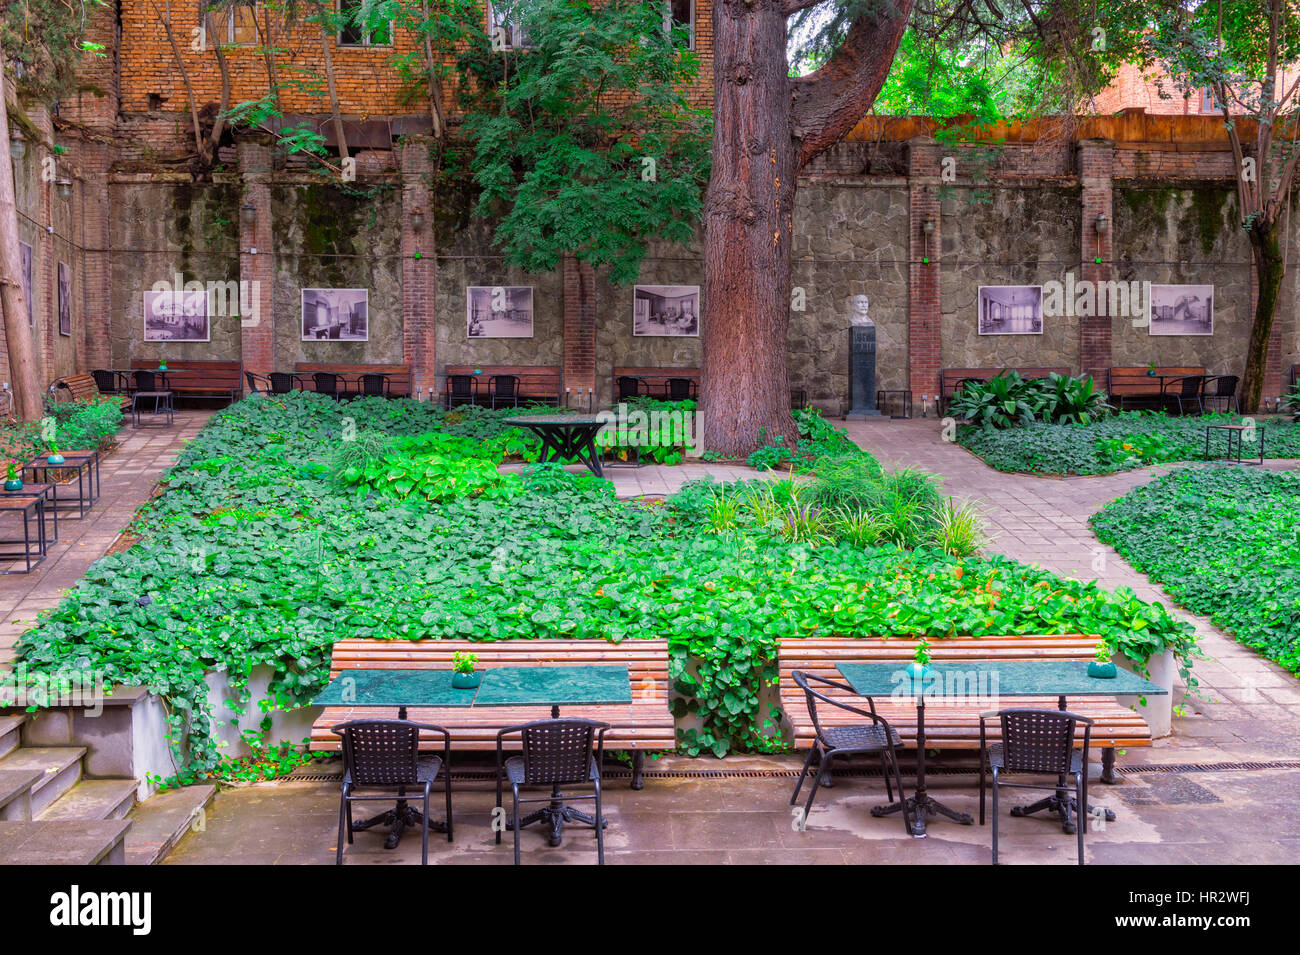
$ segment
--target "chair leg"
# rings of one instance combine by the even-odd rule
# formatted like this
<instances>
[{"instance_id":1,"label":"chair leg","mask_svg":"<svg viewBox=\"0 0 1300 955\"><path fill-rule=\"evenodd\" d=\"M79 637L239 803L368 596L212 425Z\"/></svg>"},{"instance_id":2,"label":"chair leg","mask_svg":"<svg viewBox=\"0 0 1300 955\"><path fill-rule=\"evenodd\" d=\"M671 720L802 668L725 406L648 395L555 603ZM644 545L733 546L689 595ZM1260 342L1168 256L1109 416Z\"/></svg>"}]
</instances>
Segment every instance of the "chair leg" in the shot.
<instances>
[{"instance_id":1,"label":"chair leg","mask_svg":"<svg viewBox=\"0 0 1300 955\"><path fill-rule=\"evenodd\" d=\"M897 786L898 796L903 806L901 814L903 818L906 832L910 835L914 835L914 821L907 808L907 798L902 779L898 758L898 748L891 748L888 752L890 762Z\"/></svg>"},{"instance_id":2,"label":"chair leg","mask_svg":"<svg viewBox=\"0 0 1300 955\"><path fill-rule=\"evenodd\" d=\"M810 748L805 760L790 801L790 805L795 805L814 756L817 750L815 742Z\"/></svg>"},{"instance_id":3,"label":"chair leg","mask_svg":"<svg viewBox=\"0 0 1300 955\"><path fill-rule=\"evenodd\" d=\"M423 813L421 825L422 845L422 857L421 866L428 866L428 850L430 823L429 817L430 805L430 797L431 783L426 783L423 795Z\"/></svg>"},{"instance_id":4,"label":"chair leg","mask_svg":"<svg viewBox=\"0 0 1300 955\"><path fill-rule=\"evenodd\" d=\"M889 767L889 762L887 756L888 750L881 750L882 773L885 781L887 793L887 800L891 805L893 802L892 781L890 776Z\"/></svg>"},{"instance_id":5,"label":"chair leg","mask_svg":"<svg viewBox=\"0 0 1300 955\"><path fill-rule=\"evenodd\" d=\"M822 783L823 776L828 774L832 759L831 751L820 752L819 767L813 781L803 815L805 823L812 807L816 794Z\"/></svg>"},{"instance_id":6,"label":"chair leg","mask_svg":"<svg viewBox=\"0 0 1300 955\"><path fill-rule=\"evenodd\" d=\"M599 779L594 781L595 801L595 825L598 853L598 865L604 865L603 831L604 823L602 808L602 793Z\"/></svg>"},{"instance_id":7,"label":"chair leg","mask_svg":"<svg viewBox=\"0 0 1300 955\"><path fill-rule=\"evenodd\" d=\"M979 792L980 800L979 823L982 826L986 824L986 772L985 753L981 749L979 769Z\"/></svg>"},{"instance_id":8,"label":"chair leg","mask_svg":"<svg viewBox=\"0 0 1300 955\"><path fill-rule=\"evenodd\" d=\"M999 803L999 791L997 774L995 769L992 773L992 864L997 866L998 862Z\"/></svg>"},{"instance_id":9,"label":"chair leg","mask_svg":"<svg viewBox=\"0 0 1300 955\"><path fill-rule=\"evenodd\" d=\"M347 827L347 843L352 845L354 841L353 814L351 801L349 800L346 807Z\"/></svg>"},{"instance_id":10,"label":"chair leg","mask_svg":"<svg viewBox=\"0 0 1300 955\"><path fill-rule=\"evenodd\" d=\"M336 865L343 865L343 848L345 835L345 831L350 832L350 828L347 824L347 813L348 805L346 790L341 795L339 811L338 842L336 852Z\"/></svg>"},{"instance_id":11,"label":"chair leg","mask_svg":"<svg viewBox=\"0 0 1300 955\"><path fill-rule=\"evenodd\" d=\"M521 863L520 844L519 790L517 785L512 785L512 824L514 839L514 864L518 867Z\"/></svg>"},{"instance_id":12,"label":"chair leg","mask_svg":"<svg viewBox=\"0 0 1300 955\"><path fill-rule=\"evenodd\" d=\"M496 799L495 810L493 820L496 831L495 836L496 845L500 845L502 840L502 827L498 824L503 814L502 809L502 798L503 794L502 781L502 776L498 772L496 787Z\"/></svg>"},{"instance_id":13,"label":"chair leg","mask_svg":"<svg viewBox=\"0 0 1300 955\"><path fill-rule=\"evenodd\" d=\"M1081 866L1085 864L1084 849L1084 837L1087 827L1088 812L1084 779L1086 772L1086 765L1083 773L1076 775L1076 794L1078 809L1076 821L1076 827L1078 847L1078 862Z\"/></svg>"},{"instance_id":14,"label":"chair leg","mask_svg":"<svg viewBox=\"0 0 1300 955\"><path fill-rule=\"evenodd\" d=\"M453 841L453 819L452 808L451 779L449 767L443 766L446 810L446 820L447 840L449 843Z\"/></svg>"}]
</instances>

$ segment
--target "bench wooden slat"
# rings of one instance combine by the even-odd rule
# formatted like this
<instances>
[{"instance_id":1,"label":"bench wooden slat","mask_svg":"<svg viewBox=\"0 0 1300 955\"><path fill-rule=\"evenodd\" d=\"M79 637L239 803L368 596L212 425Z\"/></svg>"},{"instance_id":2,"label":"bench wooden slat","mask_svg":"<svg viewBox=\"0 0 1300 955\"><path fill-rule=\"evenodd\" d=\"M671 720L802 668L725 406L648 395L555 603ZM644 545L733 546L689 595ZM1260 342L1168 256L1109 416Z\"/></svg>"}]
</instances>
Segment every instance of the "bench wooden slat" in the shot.
<instances>
[{"instance_id":1,"label":"bench wooden slat","mask_svg":"<svg viewBox=\"0 0 1300 955\"><path fill-rule=\"evenodd\" d=\"M1148 374L1148 366L1133 366L1109 368L1107 393L1111 399L1117 400L1121 407L1125 400L1160 402L1164 396L1162 389L1168 385L1160 376L1206 375L1205 367L1189 366L1156 366L1154 376Z\"/></svg>"},{"instance_id":2,"label":"bench wooden slat","mask_svg":"<svg viewBox=\"0 0 1300 955\"><path fill-rule=\"evenodd\" d=\"M372 373L388 375L389 381L389 397L408 397L411 392L411 373L409 364L384 364L299 362L294 365L295 374L302 376L298 387L304 390L316 390L311 376L317 373L330 373L347 377L351 381L364 374Z\"/></svg>"},{"instance_id":3,"label":"bench wooden slat","mask_svg":"<svg viewBox=\"0 0 1300 955\"><path fill-rule=\"evenodd\" d=\"M559 404L563 393L562 370L561 366L525 365L447 365L444 369L444 376L457 375L468 375L479 381L476 398L483 400L488 397L489 381L495 375L510 375L519 378L519 397L521 402L530 401Z\"/></svg>"},{"instance_id":4,"label":"bench wooden slat","mask_svg":"<svg viewBox=\"0 0 1300 955\"><path fill-rule=\"evenodd\" d=\"M69 392L74 401L98 401L105 397L113 397L102 395L92 374L87 373L63 377L53 382L50 388L55 389L62 387ZM131 397L121 396L119 403L124 412L131 407Z\"/></svg>"},{"instance_id":5,"label":"bench wooden slat","mask_svg":"<svg viewBox=\"0 0 1300 955\"><path fill-rule=\"evenodd\" d=\"M182 397L228 397L233 402L239 399L243 392L243 366L241 361L183 359L173 360L167 359L166 384L175 395ZM132 371L158 371L158 359L132 359L130 365Z\"/></svg>"}]
</instances>

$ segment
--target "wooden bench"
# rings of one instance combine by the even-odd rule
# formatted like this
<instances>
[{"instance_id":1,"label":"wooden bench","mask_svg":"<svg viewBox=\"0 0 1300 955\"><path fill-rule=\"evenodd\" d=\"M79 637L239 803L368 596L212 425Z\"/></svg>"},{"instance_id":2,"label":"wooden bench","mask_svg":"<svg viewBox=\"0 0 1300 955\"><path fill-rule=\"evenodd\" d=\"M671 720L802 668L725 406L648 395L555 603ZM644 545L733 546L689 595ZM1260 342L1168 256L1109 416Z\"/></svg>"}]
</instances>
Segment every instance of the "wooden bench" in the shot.
<instances>
[{"instance_id":1,"label":"wooden bench","mask_svg":"<svg viewBox=\"0 0 1300 955\"><path fill-rule=\"evenodd\" d=\"M444 376L467 375L472 377L477 383L474 401L480 404L490 404L489 384L493 376L504 375L516 376L519 380L519 404L540 403L561 406L563 393L562 370L559 366L502 365L447 365L444 370Z\"/></svg>"},{"instance_id":2,"label":"wooden bench","mask_svg":"<svg viewBox=\"0 0 1300 955\"><path fill-rule=\"evenodd\" d=\"M63 377L52 382L49 389L51 393L56 395L60 394L60 389L68 394L71 401L89 401L98 402L107 397L119 398L120 408L125 412L131 408L132 400L129 396L105 395L100 391L93 376L87 373Z\"/></svg>"},{"instance_id":3,"label":"wooden bench","mask_svg":"<svg viewBox=\"0 0 1300 955\"><path fill-rule=\"evenodd\" d=\"M977 379L981 381L987 381L1008 371L1016 371L1023 379L1048 378L1051 374L1068 375L1072 372L1066 367L1039 367L1007 368L946 368L941 370L941 390L940 395L941 409L949 403L965 379Z\"/></svg>"},{"instance_id":4,"label":"wooden bench","mask_svg":"<svg viewBox=\"0 0 1300 955\"><path fill-rule=\"evenodd\" d=\"M411 377L410 366L405 364L359 364L337 363L315 363L297 362L294 367L299 380L298 386L303 390L315 390L313 375L317 373L330 373L344 377L348 380L346 387L339 390L355 393L361 391L357 381L360 376L366 374L382 374L388 376L388 397L398 398L411 396Z\"/></svg>"},{"instance_id":5,"label":"wooden bench","mask_svg":"<svg viewBox=\"0 0 1300 955\"><path fill-rule=\"evenodd\" d=\"M779 654L779 687L781 707L792 728L795 748L809 749L815 736L804 695L791 678L791 671L800 670L843 683L844 679L836 667L837 662L896 662L900 669L913 660L917 639L867 637L863 638L834 638L782 639ZM1048 635L966 636L930 640L933 662L1056 660L1092 661L1099 638L1093 635ZM1068 700L1069 711L1093 718L1092 745L1102 750L1103 781L1114 782L1115 748L1151 745L1151 729L1140 714L1108 697L1075 697ZM968 750L979 748L979 714L993 709L987 697L926 707L926 748ZM916 746L916 706L910 697L894 699L875 698L876 712L889 722L908 745ZM824 706L817 711L824 726L860 724L862 716ZM1008 706L1057 708L1058 697L1007 697ZM843 697L856 705L866 707L861 697L841 691L819 687L832 697ZM990 724L993 738L997 738L1001 729Z\"/></svg>"},{"instance_id":6,"label":"wooden bench","mask_svg":"<svg viewBox=\"0 0 1300 955\"><path fill-rule=\"evenodd\" d=\"M199 360L167 360L165 376L167 387L176 397L202 398L238 401L243 395L243 374L242 361ZM140 370L157 372L159 363L156 359L133 359L130 366L132 371Z\"/></svg>"},{"instance_id":7,"label":"wooden bench","mask_svg":"<svg viewBox=\"0 0 1300 955\"><path fill-rule=\"evenodd\" d=\"M1206 375L1205 367L1182 367L1168 366L1155 368L1155 376L1149 375L1147 366L1113 367L1109 369L1107 393L1121 411L1127 402L1131 404L1150 404L1163 408L1168 380L1159 376L1177 376Z\"/></svg>"},{"instance_id":8,"label":"wooden bench","mask_svg":"<svg viewBox=\"0 0 1300 955\"><path fill-rule=\"evenodd\" d=\"M697 398L700 378L699 368L639 367L616 366L613 369L612 378L611 401L617 402L619 395L618 379L622 377L631 377L641 379L646 387L642 393L659 398L668 398L668 381L673 378L688 379L691 383L691 398Z\"/></svg>"},{"instance_id":9,"label":"wooden bench","mask_svg":"<svg viewBox=\"0 0 1300 955\"><path fill-rule=\"evenodd\" d=\"M561 716L588 718L612 724L605 741L607 749L633 752L633 789L641 789L645 752L676 747L675 721L670 711L667 642L663 639L627 639L618 644L601 639L533 639L500 641L344 639L334 644L329 677L354 669L452 669L452 654L461 651L478 654L477 668L559 665L625 665L629 668L633 703L564 706ZM443 726L451 733L453 750L495 751L497 732L506 727L550 716L550 706L474 707L409 707L408 719ZM337 751L341 741L329 728L350 719L395 717L394 708L326 707L311 729L310 750ZM442 741L431 736L420 743L432 750L440 747Z\"/></svg>"}]
</instances>

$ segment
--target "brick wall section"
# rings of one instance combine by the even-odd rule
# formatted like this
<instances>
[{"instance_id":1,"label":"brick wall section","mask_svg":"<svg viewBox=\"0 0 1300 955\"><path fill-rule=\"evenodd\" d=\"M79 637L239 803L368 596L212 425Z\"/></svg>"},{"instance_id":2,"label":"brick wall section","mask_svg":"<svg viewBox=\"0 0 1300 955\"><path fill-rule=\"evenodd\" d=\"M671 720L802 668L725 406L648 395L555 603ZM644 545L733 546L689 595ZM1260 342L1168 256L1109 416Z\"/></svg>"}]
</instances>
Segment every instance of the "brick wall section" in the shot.
<instances>
[{"instance_id":1,"label":"brick wall section","mask_svg":"<svg viewBox=\"0 0 1300 955\"><path fill-rule=\"evenodd\" d=\"M433 222L429 201L429 181L432 169L428 140L412 138L403 145L400 152L400 169L402 180L402 222L401 244L403 287L403 361L411 367L412 396L431 388L437 394L436 357L436 265ZM412 225L412 214L418 211L424 215L424 222L418 231Z\"/></svg>"},{"instance_id":2,"label":"brick wall section","mask_svg":"<svg viewBox=\"0 0 1300 955\"><path fill-rule=\"evenodd\" d=\"M244 192L240 213L240 281L252 283L249 294L258 296L259 317L256 325L251 324L247 316L242 316L241 332L242 356L245 370L264 375L274 370L274 339L272 225L270 182L272 151L270 147L258 142L242 142L238 144L239 166L243 179ZM250 223L245 216L243 207L250 204L255 210L255 220Z\"/></svg>"},{"instance_id":3,"label":"brick wall section","mask_svg":"<svg viewBox=\"0 0 1300 955\"><path fill-rule=\"evenodd\" d=\"M930 138L915 138L909 141L908 157L910 222L908 339L909 343L909 382L916 408L920 409L923 394L932 397L938 392L941 357L940 274L940 256L942 233L939 198L941 147ZM935 223L934 232L927 237L923 227L927 220ZM921 261L928 256L929 264Z\"/></svg>"},{"instance_id":4,"label":"brick wall section","mask_svg":"<svg viewBox=\"0 0 1300 955\"><path fill-rule=\"evenodd\" d=\"M563 355L563 385L571 391L570 400L576 407L586 408L587 395L595 386L596 300L594 273L592 267L567 254L563 261L564 332ZM580 400L579 389L583 392Z\"/></svg>"},{"instance_id":5,"label":"brick wall section","mask_svg":"<svg viewBox=\"0 0 1300 955\"><path fill-rule=\"evenodd\" d=\"M106 312L111 298L111 281L108 249L111 243L109 225L111 215L108 193L108 171L112 161L112 147L97 143L82 143L76 154L84 181L79 184L82 200L79 211L83 244L82 299L84 304L81 341L84 359L77 370L86 370L111 367L110 326Z\"/></svg>"},{"instance_id":6,"label":"brick wall section","mask_svg":"<svg viewBox=\"0 0 1300 955\"><path fill-rule=\"evenodd\" d=\"M1112 166L1113 144L1103 140L1086 140L1079 143L1077 149L1078 171L1082 187L1080 224L1082 262L1081 279L1095 283L1110 280L1112 268L1112 231L1099 233L1097 227L1099 217L1104 216L1108 224L1113 224L1112 191ZM1082 375L1091 375L1103 388L1107 380L1107 371L1112 365L1112 322L1131 319L1107 315L1078 316L1080 342L1079 355Z\"/></svg>"}]
</instances>

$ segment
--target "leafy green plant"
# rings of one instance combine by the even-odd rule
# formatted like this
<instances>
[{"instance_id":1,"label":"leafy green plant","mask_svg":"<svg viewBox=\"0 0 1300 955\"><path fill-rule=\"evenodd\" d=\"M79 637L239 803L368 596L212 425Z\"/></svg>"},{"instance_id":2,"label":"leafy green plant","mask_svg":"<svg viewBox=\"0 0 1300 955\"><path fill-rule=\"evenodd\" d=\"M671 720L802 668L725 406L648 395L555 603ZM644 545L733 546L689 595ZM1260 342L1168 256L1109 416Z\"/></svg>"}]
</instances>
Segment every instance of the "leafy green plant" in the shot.
<instances>
[{"instance_id":1,"label":"leafy green plant","mask_svg":"<svg viewBox=\"0 0 1300 955\"><path fill-rule=\"evenodd\" d=\"M1086 424L1110 412L1105 394L1096 389L1093 379L1089 376L1081 378L1052 373L1045 379L1024 379L1015 370L1006 370L987 382L966 382L954 396L949 408L950 414L981 428L1002 430L1021 427L1038 422L1061 424L1069 423Z\"/></svg>"},{"instance_id":2,"label":"leafy green plant","mask_svg":"<svg viewBox=\"0 0 1300 955\"><path fill-rule=\"evenodd\" d=\"M462 651L454 651L452 657L452 665L454 672L465 674L473 674L478 658L478 654Z\"/></svg>"},{"instance_id":3,"label":"leafy green plant","mask_svg":"<svg viewBox=\"0 0 1300 955\"><path fill-rule=\"evenodd\" d=\"M1097 663L1107 663L1111 662L1112 651L1110 645L1103 640L1096 645L1094 658Z\"/></svg>"},{"instance_id":4,"label":"leafy green plant","mask_svg":"<svg viewBox=\"0 0 1300 955\"><path fill-rule=\"evenodd\" d=\"M983 542L985 523L973 504L957 502L950 497L942 501L936 512L937 527L936 544L943 552L955 557L964 557L977 553Z\"/></svg>"}]
</instances>

